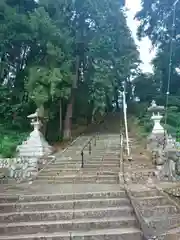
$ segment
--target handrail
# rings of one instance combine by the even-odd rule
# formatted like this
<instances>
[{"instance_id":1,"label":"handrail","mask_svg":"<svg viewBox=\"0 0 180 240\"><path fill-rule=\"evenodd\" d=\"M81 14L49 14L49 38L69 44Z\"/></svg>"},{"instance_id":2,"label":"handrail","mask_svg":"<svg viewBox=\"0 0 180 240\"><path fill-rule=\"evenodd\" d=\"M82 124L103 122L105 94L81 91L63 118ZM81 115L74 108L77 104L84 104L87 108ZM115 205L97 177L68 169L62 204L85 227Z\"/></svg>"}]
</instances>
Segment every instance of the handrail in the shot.
<instances>
[{"instance_id":1,"label":"handrail","mask_svg":"<svg viewBox=\"0 0 180 240\"><path fill-rule=\"evenodd\" d=\"M92 151L92 142L94 139L94 146L96 146L97 138L99 138L99 134L98 133L94 135L89 139L87 141L84 145L81 150L81 168L84 168L84 149L88 146L89 151L89 155L91 155Z\"/></svg>"}]
</instances>

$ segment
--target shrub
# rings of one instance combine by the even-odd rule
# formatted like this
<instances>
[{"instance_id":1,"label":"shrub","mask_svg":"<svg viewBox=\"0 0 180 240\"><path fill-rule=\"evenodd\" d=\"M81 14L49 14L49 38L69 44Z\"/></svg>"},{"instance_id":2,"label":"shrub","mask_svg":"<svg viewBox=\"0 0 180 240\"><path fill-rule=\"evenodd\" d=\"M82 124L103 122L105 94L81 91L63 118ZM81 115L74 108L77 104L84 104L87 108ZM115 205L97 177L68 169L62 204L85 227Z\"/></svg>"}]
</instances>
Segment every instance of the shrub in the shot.
<instances>
[{"instance_id":1,"label":"shrub","mask_svg":"<svg viewBox=\"0 0 180 240\"><path fill-rule=\"evenodd\" d=\"M13 132L9 132L1 136L0 141L0 155L7 158L9 157L13 157L16 151L16 147L24 141L27 137L28 133L19 133Z\"/></svg>"}]
</instances>

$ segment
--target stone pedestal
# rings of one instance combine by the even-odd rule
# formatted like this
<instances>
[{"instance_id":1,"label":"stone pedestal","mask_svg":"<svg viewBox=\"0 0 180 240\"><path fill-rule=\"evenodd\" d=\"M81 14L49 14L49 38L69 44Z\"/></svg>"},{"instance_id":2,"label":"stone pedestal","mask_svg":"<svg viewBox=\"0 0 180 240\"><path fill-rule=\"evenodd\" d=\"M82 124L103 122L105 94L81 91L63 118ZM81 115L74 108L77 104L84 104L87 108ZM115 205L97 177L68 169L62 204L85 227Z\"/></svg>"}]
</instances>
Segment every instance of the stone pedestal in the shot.
<instances>
[{"instance_id":1,"label":"stone pedestal","mask_svg":"<svg viewBox=\"0 0 180 240\"><path fill-rule=\"evenodd\" d=\"M154 134L164 134L164 129L161 125L160 122L163 117L163 116L158 113L157 115L153 115L151 118L152 121L153 119L154 125L152 132Z\"/></svg>"},{"instance_id":2,"label":"stone pedestal","mask_svg":"<svg viewBox=\"0 0 180 240\"><path fill-rule=\"evenodd\" d=\"M180 151L177 147L176 149L175 139L171 138L173 137L169 135L166 139L166 145L164 149L159 149L156 153L155 159L155 163L157 171L156 172L159 179L173 181L180 180Z\"/></svg>"},{"instance_id":3,"label":"stone pedestal","mask_svg":"<svg viewBox=\"0 0 180 240\"><path fill-rule=\"evenodd\" d=\"M163 166L161 170L160 175L161 179L165 179L171 181L175 181L180 180L180 150L179 150L175 148L168 148L166 149L165 150L165 158L166 158Z\"/></svg>"},{"instance_id":4,"label":"stone pedestal","mask_svg":"<svg viewBox=\"0 0 180 240\"><path fill-rule=\"evenodd\" d=\"M160 133L156 134L152 133L148 136L147 141L147 148L151 151L156 151L158 149L162 149L166 140L166 135L163 134L165 133Z\"/></svg>"},{"instance_id":5,"label":"stone pedestal","mask_svg":"<svg viewBox=\"0 0 180 240\"><path fill-rule=\"evenodd\" d=\"M36 127L34 129L30 134L30 135L27 140L22 143L22 145L18 146L18 148L17 149L19 154L17 155L24 157L31 157L35 156L40 157L51 154L52 150L50 146L48 144L44 138L42 134L37 128L35 125L39 125L39 122L35 122L32 124Z\"/></svg>"}]
</instances>

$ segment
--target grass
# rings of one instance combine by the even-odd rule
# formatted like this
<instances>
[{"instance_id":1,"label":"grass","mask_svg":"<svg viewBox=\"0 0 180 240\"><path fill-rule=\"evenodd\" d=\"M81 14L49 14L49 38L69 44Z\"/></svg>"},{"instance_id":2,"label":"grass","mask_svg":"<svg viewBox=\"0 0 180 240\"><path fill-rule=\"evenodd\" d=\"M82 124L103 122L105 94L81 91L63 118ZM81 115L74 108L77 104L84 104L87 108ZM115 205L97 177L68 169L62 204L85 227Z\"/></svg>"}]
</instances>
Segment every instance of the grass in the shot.
<instances>
[{"instance_id":1,"label":"grass","mask_svg":"<svg viewBox=\"0 0 180 240\"><path fill-rule=\"evenodd\" d=\"M2 157L9 158L14 156L16 151L16 147L20 144L27 138L28 134L29 133L22 133L5 128L3 125L0 125L0 133L1 131L0 140L0 156Z\"/></svg>"},{"instance_id":2,"label":"grass","mask_svg":"<svg viewBox=\"0 0 180 240\"><path fill-rule=\"evenodd\" d=\"M142 122L139 118L135 117L131 117L131 119L129 123L133 122L131 123L133 124L128 124L134 127L133 128L132 130L139 140L141 140L146 139L149 134L151 130L151 125L150 121ZM146 126L145 124L146 122ZM133 130L134 128L134 132Z\"/></svg>"}]
</instances>

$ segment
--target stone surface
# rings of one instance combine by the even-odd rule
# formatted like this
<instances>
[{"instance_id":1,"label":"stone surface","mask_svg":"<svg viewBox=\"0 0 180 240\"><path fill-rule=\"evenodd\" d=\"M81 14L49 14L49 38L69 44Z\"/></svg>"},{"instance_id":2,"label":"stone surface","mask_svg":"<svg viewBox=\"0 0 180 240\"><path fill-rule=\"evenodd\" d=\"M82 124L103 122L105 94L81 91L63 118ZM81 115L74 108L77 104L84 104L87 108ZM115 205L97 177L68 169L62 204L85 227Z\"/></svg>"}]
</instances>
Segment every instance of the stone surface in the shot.
<instances>
[{"instance_id":1,"label":"stone surface","mask_svg":"<svg viewBox=\"0 0 180 240\"><path fill-rule=\"evenodd\" d=\"M0 229L1 233L0 240L10 239L13 240L28 239L39 240L75 239L128 240L140 240L144 239L141 229L146 233L146 226L152 231L148 240L155 236L158 240L162 239L164 232L168 231L171 226L178 223L179 213L179 209L162 191L158 190L156 186L161 183L154 175L154 166L147 156L147 152L140 147L140 142L131 137L132 155L133 162L125 158L124 163L120 157L120 139L118 134L109 134L106 127L105 133L100 135L97 141L96 146L92 145L92 151L90 155L87 147L84 153L84 169L81 169L81 157L80 153L83 146L90 136L81 136L70 146L62 153L56 153L56 159L48 163L45 168L41 170L38 178L31 184L24 183L13 185L8 184L1 186L0 201ZM122 178L119 185L118 177ZM58 179L64 180L64 183L58 181ZM130 181L124 182L128 177ZM54 183L50 179L55 179Z\"/></svg>"},{"instance_id":2,"label":"stone surface","mask_svg":"<svg viewBox=\"0 0 180 240\"><path fill-rule=\"evenodd\" d=\"M133 240L138 240L142 239L142 233L136 228L121 228L117 229L109 229L108 231L103 229L97 230L91 230L87 232L71 231L73 232L62 232L54 233L48 234L50 233L44 234L40 233L36 234L31 234L27 236L23 235L18 235L18 237L14 236L8 237L4 236L0 236L0 240L18 240L22 239L35 240L39 239L48 240L61 240L59 239L68 240L73 239L92 240L96 239L105 240L103 239L110 240L131 240L131 236L133 236Z\"/></svg>"},{"instance_id":3,"label":"stone surface","mask_svg":"<svg viewBox=\"0 0 180 240\"><path fill-rule=\"evenodd\" d=\"M84 169L80 169L81 163L81 157L75 145L80 149L83 144L86 140L86 136L80 137L75 144L71 146L61 155L56 154L56 160L48 164L46 168L40 171L40 175L31 185L23 184L7 189L6 196L0 194L0 228L1 234L0 239L66 239L117 239L130 240L132 237L136 240L142 240L142 234L138 226L134 212L126 193L118 184L119 158L119 139L118 135L105 135L98 138L96 146L93 146L91 156L86 150L84 161Z\"/></svg>"},{"instance_id":4,"label":"stone surface","mask_svg":"<svg viewBox=\"0 0 180 240\"><path fill-rule=\"evenodd\" d=\"M158 176L161 180L178 181L180 178L180 153L179 149L174 148L170 148L166 147L163 152L162 151L160 155L159 153L159 157L161 160L161 164L158 170Z\"/></svg>"},{"instance_id":5,"label":"stone surface","mask_svg":"<svg viewBox=\"0 0 180 240\"><path fill-rule=\"evenodd\" d=\"M158 190L156 186L162 184L154 174L146 174L149 172L153 171L153 164L149 162L145 163L145 157L143 163L140 158L135 160L130 163L124 161L124 171L126 174L128 180L127 182L128 190L130 195L131 201L136 210L137 216L140 223L142 231L146 233L147 239L164 239L164 234L172 228L176 227L179 223L179 218L180 208L170 199L161 191ZM135 152L139 152L139 144L135 140L133 144L132 156ZM156 171L154 166L154 172ZM144 152L145 155L145 149ZM155 236L155 238L152 237Z\"/></svg>"}]
</instances>

